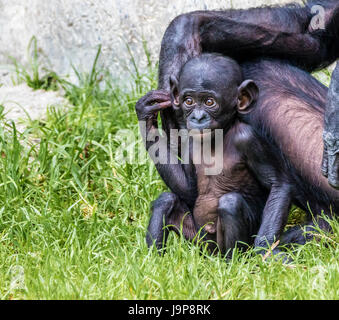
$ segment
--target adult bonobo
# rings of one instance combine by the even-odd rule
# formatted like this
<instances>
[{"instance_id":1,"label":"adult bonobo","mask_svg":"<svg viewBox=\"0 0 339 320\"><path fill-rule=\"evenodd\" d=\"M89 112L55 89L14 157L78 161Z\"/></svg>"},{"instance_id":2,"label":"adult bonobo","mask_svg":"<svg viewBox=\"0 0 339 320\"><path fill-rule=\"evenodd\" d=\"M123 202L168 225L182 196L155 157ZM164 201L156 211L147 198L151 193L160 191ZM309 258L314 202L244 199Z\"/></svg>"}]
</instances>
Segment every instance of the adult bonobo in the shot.
<instances>
[{"instance_id":1,"label":"adult bonobo","mask_svg":"<svg viewBox=\"0 0 339 320\"><path fill-rule=\"evenodd\" d=\"M235 62L227 58L209 54L191 60L185 64L179 75L179 80L171 76L171 96L172 106L183 113L181 127L200 130L226 128L223 140L223 169L220 174L213 176L204 175L205 163L195 164L198 183L198 195L192 215L187 215L182 229L187 238L193 239L192 226L196 225L196 230L207 224L213 223L205 228L209 235L207 239L215 240L223 251L233 248L238 240L250 244L254 241L255 247L265 247L267 243L272 244L280 238L285 227L290 208L293 203L313 214L316 219L323 209L327 215L331 214L330 206L335 210L339 210L339 192L330 187L322 176L313 172L321 162L321 152L319 148L323 128L324 100L320 97L327 89L308 74L296 68L274 61L264 60L243 65L245 78L250 80L243 81L241 70ZM165 194L154 205L154 211L149 224L147 241L150 246L154 240L159 249L164 244L163 233L163 225L174 225L179 229L181 221L188 207L180 198L172 194ZM285 136L293 137L293 144L289 146L290 150L289 158L296 158L297 167L279 152L277 145L265 136L266 127L254 128L237 120L237 114L245 121L251 123L252 119L265 112L284 145ZM304 243L306 239L299 228L294 228L283 236L282 241L286 243L295 242ZM309 102L308 108L294 101L300 94ZM318 219L319 225L326 230L330 227L323 219ZM298 153L298 149L306 140L308 144L302 154ZM155 112L159 111L159 105L148 105ZM282 124L276 121L281 115L286 115ZM289 84L293 74L295 83ZM305 82L311 93L306 92ZM281 103L277 96L285 99ZM277 73L282 74L277 81ZM171 206L164 210L166 204Z\"/></svg>"},{"instance_id":2,"label":"adult bonobo","mask_svg":"<svg viewBox=\"0 0 339 320\"><path fill-rule=\"evenodd\" d=\"M244 62L259 58L269 57L284 60L309 72L326 67L337 59L339 55L339 0L311 0L305 6L295 5L290 5L282 7L269 7L240 10L210 11L200 11L182 15L173 20L167 29L162 41L159 65L159 89L168 92L170 87L169 80L171 75L177 76L182 66L187 60L204 52L218 52L233 58L239 62ZM339 122L333 117L333 113L339 114L339 112L330 110L337 109L335 104L327 106L329 110L326 114L326 126L324 164L324 173L328 175L330 183L335 186L339 186L338 167L339 161L337 157L338 149L335 142L339 140ZM193 205L195 200L196 188L194 173L190 166L185 166L182 173L174 166L157 166L159 173L169 188L187 202ZM162 128L168 133L171 128L178 128L178 118L172 108L161 111ZM316 5L320 5L324 10L324 15L317 16L314 10ZM190 178L190 184L186 185L182 183L181 174ZM162 93L158 91L148 94L151 99ZM301 102L307 104L302 97L298 97ZM318 25L317 21L323 22Z\"/></svg>"},{"instance_id":3,"label":"adult bonobo","mask_svg":"<svg viewBox=\"0 0 339 320\"><path fill-rule=\"evenodd\" d=\"M295 6L279 8L265 8L235 11L211 12L197 12L181 16L174 20L166 32L161 47L159 88L164 90L153 91L143 98L139 105L139 119L147 119L146 110L157 110L143 107L148 107L157 101L162 120L162 126L168 133L171 128L178 128L181 121L181 114L169 107L169 75L177 75L185 62L203 51L218 51L237 58L240 62L249 60L253 57L270 57L281 58L309 71L325 66L334 61L338 54L338 1L311 1L305 7ZM260 103L265 107L270 99L274 99L277 110L280 110L279 102L284 102L286 92L294 92L295 94L287 107L299 105L298 118L303 116L302 110L322 109L326 99L326 89L309 76L298 69L289 67L285 64L283 70L278 62L270 62L270 80L274 79L274 83L264 83L270 95L263 95L256 109L260 110ZM272 143L294 167L297 173L303 177L306 168L308 173L306 179L311 178L309 173L313 170L315 175L314 180L324 184L324 180L318 175L319 156L315 162L303 155L306 142L298 140L298 146L294 142L296 136L283 130L286 123L282 122L289 110L272 120L275 110L271 108L270 112L255 112L248 119L253 127L258 129L265 128L261 133L268 143ZM176 211L176 197L187 203L187 209L193 210L197 195L195 168L191 165L164 165L158 164L157 169L166 183L175 194L164 194L152 205L153 216L168 216L169 221L178 219L169 213ZM324 151L330 151L329 162L324 161L324 174L328 168L331 184L336 185L336 163L335 144L330 141ZM315 29L311 22L314 16L311 12L311 7L316 4L321 4L325 10L325 29ZM266 70L259 64L248 64L241 66L255 76L264 79ZM334 77L329 104L333 109L339 104ZM184 229L188 238L194 235L194 226L188 217L184 222ZM326 118L327 127L333 130L331 135L336 135L335 119ZM302 242L304 240L299 230L295 230L294 234L290 234L288 239L297 238ZM154 127L157 123L152 111L148 116ZM297 94L299 87L294 78L298 78L303 89ZM288 76L284 81L280 79L282 72L287 72ZM298 156L291 157L290 145L294 146L293 152ZM308 81L314 85L312 91ZM291 108L290 114L294 114L295 110ZM289 124L293 125L293 116ZM277 63L277 69L272 68ZM313 107L310 101L312 97ZM320 140L318 150L321 145Z\"/></svg>"}]
</instances>

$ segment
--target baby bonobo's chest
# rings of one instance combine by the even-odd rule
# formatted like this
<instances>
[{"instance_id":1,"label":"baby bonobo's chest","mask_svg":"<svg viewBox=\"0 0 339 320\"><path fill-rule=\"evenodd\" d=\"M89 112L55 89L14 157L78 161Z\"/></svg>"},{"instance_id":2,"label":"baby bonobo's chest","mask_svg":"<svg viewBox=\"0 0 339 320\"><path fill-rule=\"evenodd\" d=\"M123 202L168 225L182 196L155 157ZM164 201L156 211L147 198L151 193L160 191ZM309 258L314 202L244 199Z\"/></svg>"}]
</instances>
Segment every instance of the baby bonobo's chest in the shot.
<instances>
[{"instance_id":1,"label":"baby bonobo's chest","mask_svg":"<svg viewBox=\"0 0 339 320\"><path fill-rule=\"evenodd\" d=\"M204 227L207 232L211 234L215 234L217 230L218 211L217 213L219 200L223 195L232 192L246 193L246 190L252 186L255 182L251 174L248 170L245 159L242 154L237 148L237 144L245 125L237 124L226 133L223 140L222 157L215 156L216 161L222 161L222 168L220 173L213 175L206 174L206 170L211 166L203 163L196 164L196 168L198 183L198 196L194 210L194 218L199 228Z\"/></svg>"}]
</instances>

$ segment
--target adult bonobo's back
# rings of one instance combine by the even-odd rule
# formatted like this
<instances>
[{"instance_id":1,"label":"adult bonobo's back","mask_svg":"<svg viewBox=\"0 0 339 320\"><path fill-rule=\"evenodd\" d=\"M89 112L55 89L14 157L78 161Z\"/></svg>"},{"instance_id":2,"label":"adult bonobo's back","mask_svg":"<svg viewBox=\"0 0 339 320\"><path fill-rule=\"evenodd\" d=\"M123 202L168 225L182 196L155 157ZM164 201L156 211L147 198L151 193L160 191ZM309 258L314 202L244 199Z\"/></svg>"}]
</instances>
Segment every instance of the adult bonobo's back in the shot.
<instances>
[{"instance_id":1,"label":"adult bonobo's back","mask_svg":"<svg viewBox=\"0 0 339 320\"><path fill-rule=\"evenodd\" d=\"M286 159L298 172L307 184L322 188L335 200L339 195L338 191L330 187L320 170L321 166L323 145L322 138L324 123L324 118L328 88L307 73L297 68L275 60L261 60L256 62L244 63L242 67L245 77L250 77L258 85L260 93L255 107L251 113L243 116L242 120L250 124L268 141L273 143L282 153Z\"/></svg>"},{"instance_id":2,"label":"adult bonobo's back","mask_svg":"<svg viewBox=\"0 0 339 320\"><path fill-rule=\"evenodd\" d=\"M255 242L257 246L264 246L267 241L272 244L274 240L278 239L285 226L289 212L290 205L294 204L302 208L308 213L309 219L307 225L312 226L312 218L318 219L319 227L329 231L329 224L319 217L322 212L329 216L339 213L339 191L329 186L326 179L319 170L322 162L322 135L324 128L324 117L327 93L328 89L306 72L282 62L261 59L260 61L242 64L244 76L253 79L259 88L259 96L250 113L241 116L241 120L249 124L255 132L240 148L247 160L248 165L262 184L270 189L270 195L263 214L261 227ZM295 242L303 243L304 239L299 228L284 237L287 242ZM266 236L269 230L275 236L268 239ZM339 80L336 73L333 80L335 84Z\"/></svg>"}]
</instances>

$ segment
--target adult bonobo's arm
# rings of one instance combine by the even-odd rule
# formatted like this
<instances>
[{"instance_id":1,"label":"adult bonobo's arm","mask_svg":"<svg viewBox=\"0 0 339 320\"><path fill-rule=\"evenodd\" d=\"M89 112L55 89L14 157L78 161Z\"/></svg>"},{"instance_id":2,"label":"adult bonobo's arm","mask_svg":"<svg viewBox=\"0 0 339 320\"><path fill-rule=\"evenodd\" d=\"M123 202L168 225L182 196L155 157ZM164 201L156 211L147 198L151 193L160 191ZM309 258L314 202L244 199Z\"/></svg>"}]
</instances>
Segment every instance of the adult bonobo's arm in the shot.
<instances>
[{"instance_id":1,"label":"adult bonobo's arm","mask_svg":"<svg viewBox=\"0 0 339 320\"><path fill-rule=\"evenodd\" d=\"M324 175L328 178L329 183L335 188L339 188L339 62L337 65L333 73L330 87L328 95L328 98L326 110L325 124L324 139L324 153L322 170Z\"/></svg>"},{"instance_id":2,"label":"adult bonobo's arm","mask_svg":"<svg viewBox=\"0 0 339 320\"><path fill-rule=\"evenodd\" d=\"M247 61L256 57L270 57L288 60L299 67L309 71L321 68L330 64L339 56L339 34L338 30L339 6L339 0L311 0L304 6L266 7L241 10L207 11L198 11L184 14L175 18L167 29L162 42L159 70L159 89L169 89L169 76L178 74L183 64L189 59L203 52L218 52L234 58L239 62Z\"/></svg>"},{"instance_id":3,"label":"adult bonobo's arm","mask_svg":"<svg viewBox=\"0 0 339 320\"><path fill-rule=\"evenodd\" d=\"M169 79L171 75L177 76L182 66L191 58L203 52L219 52L232 57L240 62L259 57L270 57L287 60L305 70L312 71L327 66L336 60L339 55L339 0L311 0L304 6L271 7L242 10L210 11L198 11L182 15L173 20L166 32L162 41L159 69L159 89L169 90ZM167 109L160 112L164 131L169 135L170 128L179 128L172 109ZM338 139L334 135L335 141L339 141L339 122L331 127L332 133L338 132ZM328 164L330 172L336 170L330 160ZM331 116L328 112L325 117L331 122ZM331 143L325 136L325 144ZM169 186L169 181L165 179L165 183ZM326 151L324 159L328 159ZM339 186L339 178L337 182Z\"/></svg>"}]
</instances>

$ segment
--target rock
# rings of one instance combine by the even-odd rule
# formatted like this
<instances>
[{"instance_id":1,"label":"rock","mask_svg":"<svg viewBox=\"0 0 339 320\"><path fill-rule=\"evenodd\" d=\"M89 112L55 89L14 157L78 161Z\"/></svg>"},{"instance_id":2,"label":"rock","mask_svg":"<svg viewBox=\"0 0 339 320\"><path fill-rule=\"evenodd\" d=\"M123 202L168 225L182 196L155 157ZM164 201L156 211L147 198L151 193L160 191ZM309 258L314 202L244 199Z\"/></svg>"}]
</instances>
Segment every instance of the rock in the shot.
<instances>
[{"instance_id":1,"label":"rock","mask_svg":"<svg viewBox=\"0 0 339 320\"><path fill-rule=\"evenodd\" d=\"M291 0L188 0L184 1L178 0L165 1L161 0L110 0L50 0L0 0L0 64L8 63L10 55L22 63L27 64L27 48L30 38L35 35L38 41L38 48L44 65L56 71L59 75L72 74L71 62L79 71L89 71L91 67L99 44L102 44L102 54L98 65L108 70L113 76L122 80L131 78L128 69L134 73L132 59L127 49L127 44L130 48L134 59L141 72L147 70L147 59L143 47L143 39L146 42L153 62L157 61L159 52L161 39L166 28L173 18L182 13L200 9L220 9L250 7L291 2Z\"/></svg>"},{"instance_id":2,"label":"rock","mask_svg":"<svg viewBox=\"0 0 339 320\"><path fill-rule=\"evenodd\" d=\"M48 107L53 106L58 107L67 105L67 100L61 96L60 92L39 90L33 90L25 84L21 84L16 86L10 86L6 85L0 87L0 103L4 108L3 114L4 112L6 120L13 120L16 124L18 131L23 132L27 124L29 119L36 120L44 119Z\"/></svg>"}]
</instances>

